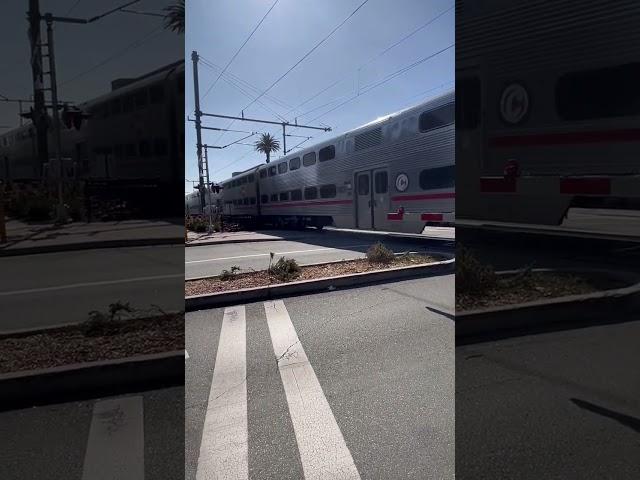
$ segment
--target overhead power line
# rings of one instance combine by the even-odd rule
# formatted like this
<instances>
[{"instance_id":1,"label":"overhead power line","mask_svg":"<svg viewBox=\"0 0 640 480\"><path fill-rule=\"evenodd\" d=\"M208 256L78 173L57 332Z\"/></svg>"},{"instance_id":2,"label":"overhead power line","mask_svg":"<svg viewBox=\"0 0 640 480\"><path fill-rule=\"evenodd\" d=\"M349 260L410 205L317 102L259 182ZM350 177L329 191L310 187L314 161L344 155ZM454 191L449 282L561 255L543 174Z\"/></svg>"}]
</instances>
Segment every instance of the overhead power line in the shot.
<instances>
[{"instance_id":1,"label":"overhead power line","mask_svg":"<svg viewBox=\"0 0 640 480\"><path fill-rule=\"evenodd\" d=\"M218 76L211 85L205 92L202 98L204 100L208 94L218 81L223 74L228 68L238 55L260 26L264 21L269 14L279 1L280 0L275 0L269 9L264 15L245 40L239 48L227 63L223 69Z\"/></svg>"},{"instance_id":2,"label":"overhead power line","mask_svg":"<svg viewBox=\"0 0 640 480\"><path fill-rule=\"evenodd\" d=\"M243 111L247 109L267 93L278 83L283 79L294 69L314 52L318 48L325 42L338 30L352 17L370 0L365 0L354 10L339 24L321 40L314 45L310 50L282 75L277 79L265 90L260 94L251 102L243 108ZM234 121L231 121L226 128L230 128ZM224 135L224 131L217 141L219 142Z\"/></svg>"},{"instance_id":3,"label":"overhead power line","mask_svg":"<svg viewBox=\"0 0 640 480\"><path fill-rule=\"evenodd\" d=\"M434 53L400 69L377 82L366 86L361 92L348 99L343 102L311 120L310 122L313 122L347 104L359 97L397 77L430 59L454 47L456 44L452 44Z\"/></svg>"}]
</instances>

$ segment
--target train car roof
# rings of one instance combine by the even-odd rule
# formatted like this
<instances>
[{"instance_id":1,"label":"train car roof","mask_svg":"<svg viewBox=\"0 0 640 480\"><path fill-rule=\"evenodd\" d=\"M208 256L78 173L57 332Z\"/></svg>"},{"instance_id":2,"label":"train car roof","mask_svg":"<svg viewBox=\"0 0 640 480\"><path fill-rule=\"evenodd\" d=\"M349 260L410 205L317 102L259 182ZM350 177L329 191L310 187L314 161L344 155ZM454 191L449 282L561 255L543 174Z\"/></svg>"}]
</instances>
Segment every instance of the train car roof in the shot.
<instances>
[{"instance_id":1,"label":"train car roof","mask_svg":"<svg viewBox=\"0 0 640 480\"><path fill-rule=\"evenodd\" d=\"M118 88L113 89L110 91L97 97L82 102L78 105L88 105L101 102L113 97L119 96L136 90L143 86L151 84L175 72L184 71L184 60L179 60L137 77L132 78L128 83Z\"/></svg>"}]
</instances>

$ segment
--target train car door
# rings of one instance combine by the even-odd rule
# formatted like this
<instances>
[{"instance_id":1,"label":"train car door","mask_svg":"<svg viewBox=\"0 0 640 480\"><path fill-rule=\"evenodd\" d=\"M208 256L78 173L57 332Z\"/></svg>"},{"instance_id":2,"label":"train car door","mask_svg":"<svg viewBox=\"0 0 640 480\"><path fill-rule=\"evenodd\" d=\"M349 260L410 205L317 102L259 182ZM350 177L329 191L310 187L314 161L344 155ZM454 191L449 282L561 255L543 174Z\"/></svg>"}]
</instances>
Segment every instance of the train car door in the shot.
<instances>
[{"instance_id":1,"label":"train car door","mask_svg":"<svg viewBox=\"0 0 640 480\"><path fill-rule=\"evenodd\" d=\"M389 210L389 177L387 168L373 170L373 188L372 197L373 219L373 228L378 229L384 227L387 221L387 214Z\"/></svg>"},{"instance_id":2,"label":"train car door","mask_svg":"<svg viewBox=\"0 0 640 480\"><path fill-rule=\"evenodd\" d=\"M373 225L372 191L371 186L371 171L365 171L355 173L356 199L356 228L367 229L371 229Z\"/></svg>"}]
</instances>

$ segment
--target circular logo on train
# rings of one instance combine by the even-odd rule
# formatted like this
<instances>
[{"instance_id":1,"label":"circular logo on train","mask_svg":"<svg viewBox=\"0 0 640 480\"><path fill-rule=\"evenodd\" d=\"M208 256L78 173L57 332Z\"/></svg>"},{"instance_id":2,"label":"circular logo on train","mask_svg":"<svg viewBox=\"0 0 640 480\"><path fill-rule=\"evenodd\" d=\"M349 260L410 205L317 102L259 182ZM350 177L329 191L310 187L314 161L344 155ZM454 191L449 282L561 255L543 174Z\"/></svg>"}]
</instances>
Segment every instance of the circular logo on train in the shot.
<instances>
[{"instance_id":1,"label":"circular logo on train","mask_svg":"<svg viewBox=\"0 0 640 480\"><path fill-rule=\"evenodd\" d=\"M397 190L401 192L402 192L406 191L409 185L409 179L406 173L400 173L396 178L395 185Z\"/></svg>"},{"instance_id":2,"label":"circular logo on train","mask_svg":"<svg viewBox=\"0 0 640 480\"><path fill-rule=\"evenodd\" d=\"M500 101L500 113L502 118L506 123L515 124L520 123L529 111L529 96L527 91L524 86L518 83L512 83L503 90Z\"/></svg>"}]
</instances>

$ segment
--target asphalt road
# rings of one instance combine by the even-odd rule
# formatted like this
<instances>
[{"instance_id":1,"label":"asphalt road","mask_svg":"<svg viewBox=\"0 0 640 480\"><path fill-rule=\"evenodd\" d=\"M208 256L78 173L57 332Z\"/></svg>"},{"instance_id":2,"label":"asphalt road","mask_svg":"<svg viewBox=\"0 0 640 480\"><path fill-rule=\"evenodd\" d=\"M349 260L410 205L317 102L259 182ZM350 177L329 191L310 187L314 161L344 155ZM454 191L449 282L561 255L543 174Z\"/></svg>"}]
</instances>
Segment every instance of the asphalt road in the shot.
<instances>
[{"instance_id":1,"label":"asphalt road","mask_svg":"<svg viewBox=\"0 0 640 480\"><path fill-rule=\"evenodd\" d=\"M454 242L440 239L419 239L388 237L375 235L367 236L338 234L327 231L320 234L312 232L305 235L295 235L296 240L286 240L201 246L185 248L185 275L187 279L205 276L219 275L222 270L237 266L243 271L264 270L269 266L270 251L275 253L274 262L283 256L294 258L302 265L360 258L364 257L367 249L373 244L380 241L395 252L414 251L445 252L452 253Z\"/></svg>"},{"instance_id":2,"label":"asphalt road","mask_svg":"<svg viewBox=\"0 0 640 480\"><path fill-rule=\"evenodd\" d=\"M392 479L452 479L454 474L454 368L453 275L448 275L252 304L186 314L186 411L185 415L186 479L195 479L198 468L200 475L220 473L223 469L230 475L246 473L253 479L347 478Z\"/></svg>"},{"instance_id":3,"label":"asphalt road","mask_svg":"<svg viewBox=\"0 0 640 480\"><path fill-rule=\"evenodd\" d=\"M175 480L184 476L184 387L178 387L123 396L4 412L0 412L0 436L2 447L0 458L0 479L94 480L109 479L122 479Z\"/></svg>"},{"instance_id":4,"label":"asphalt road","mask_svg":"<svg viewBox=\"0 0 640 480\"><path fill-rule=\"evenodd\" d=\"M616 479L640 479L640 380L638 339L640 335L640 321L534 335L456 347L456 478L460 480L473 479L539 479L543 478Z\"/></svg>"},{"instance_id":5,"label":"asphalt road","mask_svg":"<svg viewBox=\"0 0 640 480\"><path fill-rule=\"evenodd\" d=\"M0 258L0 302L2 306L0 318L0 332L49 326L84 321L91 310L107 311L109 304L119 301L128 302L137 309L150 309L154 304L167 311L183 310L184 306L183 285L184 246L158 246L146 247L98 249Z\"/></svg>"}]
</instances>

